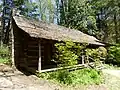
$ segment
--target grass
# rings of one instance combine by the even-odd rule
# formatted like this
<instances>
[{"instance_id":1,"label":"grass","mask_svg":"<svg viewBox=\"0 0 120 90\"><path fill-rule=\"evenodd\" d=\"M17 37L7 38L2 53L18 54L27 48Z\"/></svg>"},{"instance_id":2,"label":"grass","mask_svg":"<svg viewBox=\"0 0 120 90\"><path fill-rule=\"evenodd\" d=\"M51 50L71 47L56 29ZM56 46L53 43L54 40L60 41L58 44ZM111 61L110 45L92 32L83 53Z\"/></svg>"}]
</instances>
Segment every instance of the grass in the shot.
<instances>
[{"instance_id":1,"label":"grass","mask_svg":"<svg viewBox=\"0 0 120 90\"><path fill-rule=\"evenodd\" d=\"M62 70L54 72L44 73L36 74L41 78L43 78L48 80L52 80L58 82L62 84L69 85L74 85L72 86L79 85L86 85L97 84L101 84L103 80L101 76L102 76L102 73L101 72L94 69L86 68L84 69L82 69L68 72L70 71L66 70Z\"/></svg>"},{"instance_id":2,"label":"grass","mask_svg":"<svg viewBox=\"0 0 120 90\"><path fill-rule=\"evenodd\" d=\"M0 48L0 63L7 64L11 65L10 56L10 52L8 46L4 45L1 45Z\"/></svg>"},{"instance_id":3,"label":"grass","mask_svg":"<svg viewBox=\"0 0 120 90\"><path fill-rule=\"evenodd\" d=\"M11 62L9 58L0 58L0 63L6 64L9 65L11 64Z\"/></svg>"},{"instance_id":4,"label":"grass","mask_svg":"<svg viewBox=\"0 0 120 90\"><path fill-rule=\"evenodd\" d=\"M120 78L118 78L114 76L104 73L102 73L99 71L97 71L93 69L80 69L82 70L78 70L69 72L70 73L69 75L71 76L66 77L64 76L67 74L63 73L66 74L63 76L62 76L60 75L62 75L64 74L61 72L55 72L43 73L39 74L39 77L49 80L54 83L61 87L62 89L59 90L120 90ZM108 69L119 69L119 67L107 65L104 66ZM63 84L67 82L65 82L63 83L64 82L60 82L60 80L64 80L62 81L67 80L65 81L69 82L73 79L72 84ZM58 74L59 74L61 77L58 78ZM70 78L70 80L68 79L66 78ZM64 78L66 79L63 79Z\"/></svg>"}]
</instances>

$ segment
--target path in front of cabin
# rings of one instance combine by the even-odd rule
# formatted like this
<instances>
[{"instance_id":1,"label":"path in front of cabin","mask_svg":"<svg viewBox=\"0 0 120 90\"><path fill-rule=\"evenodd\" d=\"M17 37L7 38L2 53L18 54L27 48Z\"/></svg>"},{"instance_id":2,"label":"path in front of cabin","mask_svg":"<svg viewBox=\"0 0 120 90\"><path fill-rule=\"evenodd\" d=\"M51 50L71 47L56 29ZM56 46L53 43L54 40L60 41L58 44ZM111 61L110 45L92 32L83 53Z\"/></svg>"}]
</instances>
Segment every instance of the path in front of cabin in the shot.
<instances>
[{"instance_id":1,"label":"path in front of cabin","mask_svg":"<svg viewBox=\"0 0 120 90\"><path fill-rule=\"evenodd\" d=\"M35 75L31 75L27 76L21 72L17 70L15 71L8 66L6 65L0 65L0 90L116 90L120 90L120 70L112 70L104 69L102 70L106 77L105 79L105 83L101 85L93 85L86 87L80 87L82 86L75 88L71 87L67 87L61 86L55 83L47 81L48 80L41 80L37 77ZM109 86L109 89L108 88Z\"/></svg>"},{"instance_id":2,"label":"path in front of cabin","mask_svg":"<svg viewBox=\"0 0 120 90\"><path fill-rule=\"evenodd\" d=\"M114 76L120 79L120 70L108 69L104 69L102 70L104 74L105 73L106 73Z\"/></svg>"},{"instance_id":3,"label":"path in front of cabin","mask_svg":"<svg viewBox=\"0 0 120 90\"><path fill-rule=\"evenodd\" d=\"M110 88L107 90L120 90L120 70L112 69L103 69L102 71L104 75L105 79L105 85L108 87Z\"/></svg>"},{"instance_id":4,"label":"path in front of cabin","mask_svg":"<svg viewBox=\"0 0 120 90\"><path fill-rule=\"evenodd\" d=\"M50 83L46 80L39 80L39 78L34 75L25 76L27 75L25 75L21 72L17 70L16 71L14 70L13 72L12 68L8 67L10 66L4 65L0 65L0 90L59 90L58 87L59 89L58 85L52 84L54 83Z\"/></svg>"}]
</instances>

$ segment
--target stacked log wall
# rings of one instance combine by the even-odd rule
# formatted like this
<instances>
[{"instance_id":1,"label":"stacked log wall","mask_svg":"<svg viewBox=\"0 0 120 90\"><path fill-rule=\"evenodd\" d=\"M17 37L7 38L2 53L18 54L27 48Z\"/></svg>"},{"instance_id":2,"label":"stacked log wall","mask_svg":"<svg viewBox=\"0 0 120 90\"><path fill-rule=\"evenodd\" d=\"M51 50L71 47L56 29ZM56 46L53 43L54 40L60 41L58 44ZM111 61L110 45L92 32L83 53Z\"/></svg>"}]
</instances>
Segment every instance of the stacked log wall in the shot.
<instances>
[{"instance_id":1,"label":"stacked log wall","mask_svg":"<svg viewBox=\"0 0 120 90\"><path fill-rule=\"evenodd\" d=\"M38 39L34 38L32 38L25 32L19 28L14 24L13 23L14 27L13 25L14 40L14 59L15 65L18 69L24 66L36 69L37 71L38 67L39 54Z\"/></svg>"},{"instance_id":2,"label":"stacked log wall","mask_svg":"<svg viewBox=\"0 0 120 90\"><path fill-rule=\"evenodd\" d=\"M36 69L37 70L38 70L39 58L39 43L41 46L41 50L40 48L41 54L41 67L42 65L41 69L43 69L52 68L53 66L51 62L52 56L53 55L52 50L54 47L54 43L57 41L55 41L39 38L30 37L29 34L28 34L19 28L17 26L14 22L13 24L13 28L14 42L14 59L15 65L18 69L24 66Z\"/></svg>"},{"instance_id":3,"label":"stacked log wall","mask_svg":"<svg viewBox=\"0 0 120 90\"><path fill-rule=\"evenodd\" d=\"M28 41L27 53L27 57L28 67L34 68L34 69L38 70L38 66L39 54L39 48L38 43L39 45L39 39L35 38L29 38Z\"/></svg>"}]
</instances>

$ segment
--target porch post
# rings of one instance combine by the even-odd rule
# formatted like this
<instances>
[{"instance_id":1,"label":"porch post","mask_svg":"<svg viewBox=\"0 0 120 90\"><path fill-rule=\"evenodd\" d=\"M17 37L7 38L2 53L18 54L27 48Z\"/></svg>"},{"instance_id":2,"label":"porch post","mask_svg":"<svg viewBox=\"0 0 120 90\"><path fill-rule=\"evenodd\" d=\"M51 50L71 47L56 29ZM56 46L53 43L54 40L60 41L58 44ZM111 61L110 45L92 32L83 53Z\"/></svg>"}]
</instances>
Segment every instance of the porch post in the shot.
<instances>
[{"instance_id":1,"label":"porch post","mask_svg":"<svg viewBox=\"0 0 120 90\"><path fill-rule=\"evenodd\" d=\"M38 67L38 71L41 72L41 41L39 39L39 45L38 43L39 47L39 56Z\"/></svg>"},{"instance_id":2,"label":"porch post","mask_svg":"<svg viewBox=\"0 0 120 90\"><path fill-rule=\"evenodd\" d=\"M12 38L11 36L12 42L12 67L15 68L15 63L14 58L15 60L14 55L14 50L15 52L14 48L15 50L14 46L15 42L14 39L14 35L13 26L11 30Z\"/></svg>"},{"instance_id":3,"label":"porch post","mask_svg":"<svg viewBox=\"0 0 120 90\"><path fill-rule=\"evenodd\" d=\"M85 56L83 54L82 56L82 64L85 64L84 60Z\"/></svg>"}]
</instances>

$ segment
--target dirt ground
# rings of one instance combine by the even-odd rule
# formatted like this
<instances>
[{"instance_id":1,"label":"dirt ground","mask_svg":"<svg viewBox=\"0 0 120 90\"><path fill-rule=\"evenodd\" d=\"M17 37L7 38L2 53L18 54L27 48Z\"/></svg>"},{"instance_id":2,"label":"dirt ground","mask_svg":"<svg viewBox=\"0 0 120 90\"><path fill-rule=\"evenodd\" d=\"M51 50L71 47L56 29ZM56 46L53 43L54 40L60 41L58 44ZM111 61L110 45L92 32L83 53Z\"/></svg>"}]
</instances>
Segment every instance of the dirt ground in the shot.
<instances>
[{"instance_id":1,"label":"dirt ground","mask_svg":"<svg viewBox=\"0 0 120 90\"><path fill-rule=\"evenodd\" d=\"M104 69L103 71L102 69L105 79L105 84L109 89L110 90L120 90L120 70L110 69Z\"/></svg>"},{"instance_id":2,"label":"dirt ground","mask_svg":"<svg viewBox=\"0 0 120 90\"><path fill-rule=\"evenodd\" d=\"M103 72L114 76L120 79L120 70L107 69L105 69L101 71L103 71Z\"/></svg>"},{"instance_id":3,"label":"dirt ground","mask_svg":"<svg viewBox=\"0 0 120 90\"><path fill-rule=\"evenodd\" d=\"M97 86L99 85L93 85L85 87L86 86L81 87L83 86L75 87L68 87L57 85L56 83L48 82L50 81L40 79L34 75L30 75L28 76L17 70L13 70L13 69L6 65L2 65L4 64L0 65L0 90L108 90L104 84Z\"/></svg>"},{"instance_id":4,"label":"dirt ground","mask_svg":"<svg viewBox=\"0 0 120 90\"><path fill-rule=\"evenodd\" d=\"M43 80L41 80L34 75L25 76L27 75L25 75L21 72L17 70L13 70L13 69L6 65L0 65L0 90L59 90L57 85L57 88L56 85L53 84L48 82L49 81Z\"/></svg>"}]
</instances>

